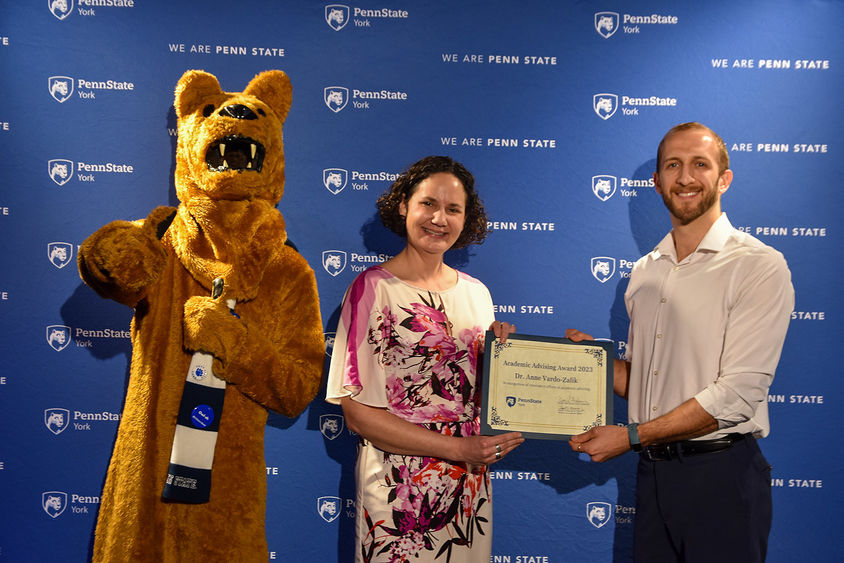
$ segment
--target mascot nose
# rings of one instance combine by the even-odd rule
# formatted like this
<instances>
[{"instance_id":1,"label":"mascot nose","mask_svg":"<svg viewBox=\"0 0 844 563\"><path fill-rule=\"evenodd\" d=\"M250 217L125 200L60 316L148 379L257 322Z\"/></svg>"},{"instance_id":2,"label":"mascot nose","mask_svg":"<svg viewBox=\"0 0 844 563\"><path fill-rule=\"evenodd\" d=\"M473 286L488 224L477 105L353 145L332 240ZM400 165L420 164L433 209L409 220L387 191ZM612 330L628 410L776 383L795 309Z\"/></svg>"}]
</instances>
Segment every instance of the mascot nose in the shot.
<instances>
[{"instance_id":1,"label":"mascot nose","mask_svg":"<svg viewBox=\"0 0 844 563\"><path fill-rule=\"evenodd\" d=\"M247 106L240 104L228 105L222 109L222 113L236 119L254 120L258 118L256 114Z\"/></svg>"}]
</instances>

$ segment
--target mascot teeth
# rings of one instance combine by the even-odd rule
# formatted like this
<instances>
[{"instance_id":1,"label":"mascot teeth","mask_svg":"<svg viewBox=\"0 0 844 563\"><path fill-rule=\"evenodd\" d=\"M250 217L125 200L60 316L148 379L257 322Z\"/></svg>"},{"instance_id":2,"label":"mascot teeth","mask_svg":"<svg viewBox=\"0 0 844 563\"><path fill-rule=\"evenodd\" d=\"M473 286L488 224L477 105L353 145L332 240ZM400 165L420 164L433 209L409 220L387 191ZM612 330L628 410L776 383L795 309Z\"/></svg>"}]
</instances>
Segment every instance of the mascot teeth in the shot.
<instances>
[{"instance_id":1,"label":"mascot teeth","mask_svg":"<svg viewBox=\"0 0 844 563\"><path fill-rule=\"evenodd\" d=\"M206 163L209 169L218 172L233 170L241 171L246 170L260 172L262 168L265 150L262 144L252 139L240 136L228 136L217 141L210 146L206 154Z\"/></svg>"}]
</instances>

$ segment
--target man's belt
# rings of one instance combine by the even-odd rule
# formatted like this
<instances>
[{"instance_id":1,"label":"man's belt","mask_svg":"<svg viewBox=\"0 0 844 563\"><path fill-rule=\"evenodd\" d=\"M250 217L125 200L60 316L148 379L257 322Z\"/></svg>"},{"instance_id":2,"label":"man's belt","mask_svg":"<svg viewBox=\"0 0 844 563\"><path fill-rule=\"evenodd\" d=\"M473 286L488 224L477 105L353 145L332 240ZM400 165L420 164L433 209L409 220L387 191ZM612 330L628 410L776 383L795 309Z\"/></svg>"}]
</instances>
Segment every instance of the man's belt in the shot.
<instances>
[{"instance_id":1,"label":"man's belt","mask_svg":"<svg viewBox=\"0 0 844 563\"><path fill-rule=\"evenodd\" d=\"M656 444L645 447L640 454L644 458L651 461L663 461L722 451L730 448L736 443L745 439L747 435L735 433L718 439L708 440L692 440L672 442L663 444Z\"/></svg>"}]
</instances>

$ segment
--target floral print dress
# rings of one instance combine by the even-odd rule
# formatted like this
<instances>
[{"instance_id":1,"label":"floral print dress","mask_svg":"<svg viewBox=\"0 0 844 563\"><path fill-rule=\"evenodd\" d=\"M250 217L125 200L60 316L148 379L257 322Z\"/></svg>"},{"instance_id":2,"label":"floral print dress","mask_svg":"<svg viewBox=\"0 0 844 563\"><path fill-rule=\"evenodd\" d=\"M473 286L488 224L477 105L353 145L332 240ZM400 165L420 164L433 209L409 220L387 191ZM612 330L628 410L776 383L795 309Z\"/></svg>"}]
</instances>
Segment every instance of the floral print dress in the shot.
<instances>
[{"instance_id":1,"label":"floral print dress","mask_svg":"<svg viewBox=\"0 0 844 563\"><path fill-rule=\"evenodd\" d=\"M348 289L344 300L329 373L327 400L334 403L347 396L369 406L385 409L404 420L447 435L464 436L479 434L480 391L475 381L485 331L494 319L490 293L482 283L460 272L455 287L435 293L406 284L378 265L360 274ZM491 544L491 488L487 468L428 457L392 454L381 450L361 437L356 465L357 561L470 562L490 562Z\"/></svg>"}]
</instances>

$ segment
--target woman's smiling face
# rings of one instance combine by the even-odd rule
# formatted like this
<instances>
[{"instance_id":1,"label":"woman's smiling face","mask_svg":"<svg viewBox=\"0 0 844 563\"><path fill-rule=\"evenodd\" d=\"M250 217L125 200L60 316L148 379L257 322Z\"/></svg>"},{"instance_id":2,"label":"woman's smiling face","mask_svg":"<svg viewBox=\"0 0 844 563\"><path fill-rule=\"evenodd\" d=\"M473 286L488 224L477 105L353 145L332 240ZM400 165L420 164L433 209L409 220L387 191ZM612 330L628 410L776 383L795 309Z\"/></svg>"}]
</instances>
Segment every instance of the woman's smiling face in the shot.
<instances>
[{"instance_id":1,"label":"woman's smiling face","mask_svg":"<svg viewBox=\"0 0 844 563\"><path fill-rule=\"evenodd\" d=\"M459 179L451 173L441 172L431 175L420 182L408 200L401 203L398 210L405 217L408 246L425 253L442 254L454 245L463 230L466 213L466 191Z\"/></svg>"}]
</instances>

